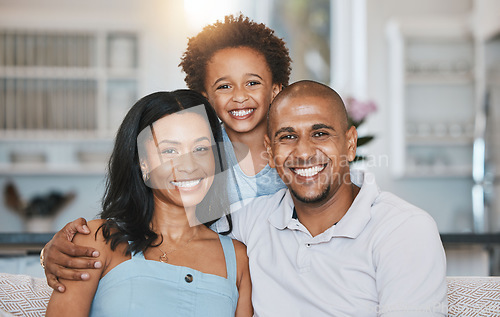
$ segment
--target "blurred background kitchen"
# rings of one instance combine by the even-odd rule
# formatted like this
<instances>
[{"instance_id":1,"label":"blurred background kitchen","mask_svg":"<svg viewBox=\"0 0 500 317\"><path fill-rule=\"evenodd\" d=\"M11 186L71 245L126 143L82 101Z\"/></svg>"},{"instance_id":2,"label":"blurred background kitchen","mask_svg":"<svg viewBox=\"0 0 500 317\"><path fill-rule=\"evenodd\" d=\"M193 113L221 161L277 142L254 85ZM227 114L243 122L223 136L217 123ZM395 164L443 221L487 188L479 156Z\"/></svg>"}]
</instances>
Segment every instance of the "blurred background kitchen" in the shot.
<instances>
[{"instance_id":1,"label":"blurred background kitchen","mask_svg":"<svg viewBox=\"0 0 500 317\"><path fill-rule=\"evenodd\" d=\"M0 272L43 276L38 260L38 251L64 224L79 217L94 218L98 213L104 186L104 175L115 132L126 111L139 97L154 91L184 88L183 75L178 66L188 38L226 14L240 12L271 27L287 42L293 61L292 80L313 79L330 85L342 95L359 115L358 130L361 136L374 137L358 150L366 158L354 165L376 173L380 188L393 192L430 213L437 222L448 256L448 275L500 275L500 189L497 180L500 151L499 127L500 113L500 1L494 0L191 0L86 0L0 0L0 187L3 194L0 200Z\"/></svg>"}]
</instances>

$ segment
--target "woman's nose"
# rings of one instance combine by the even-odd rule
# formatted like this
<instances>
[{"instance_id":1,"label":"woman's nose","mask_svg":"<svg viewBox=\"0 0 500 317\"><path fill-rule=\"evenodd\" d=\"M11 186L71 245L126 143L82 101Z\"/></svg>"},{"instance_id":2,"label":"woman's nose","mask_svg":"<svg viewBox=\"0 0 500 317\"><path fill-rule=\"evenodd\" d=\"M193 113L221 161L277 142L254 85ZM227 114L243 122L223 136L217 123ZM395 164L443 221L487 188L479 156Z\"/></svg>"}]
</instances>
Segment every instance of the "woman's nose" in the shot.
<instances>
[{"instance_id":1,"label":"woman's nose","mask_svg":"<svg viewBox=\"0 0 500 317\"><path fill-rule=\"evenodd\" d=\"M186 153L175 159L175 169L181 172L190 173L191 173L197 169L199 165L196 159L194 158L193 153Z\"/></svg>"}]
</instances>

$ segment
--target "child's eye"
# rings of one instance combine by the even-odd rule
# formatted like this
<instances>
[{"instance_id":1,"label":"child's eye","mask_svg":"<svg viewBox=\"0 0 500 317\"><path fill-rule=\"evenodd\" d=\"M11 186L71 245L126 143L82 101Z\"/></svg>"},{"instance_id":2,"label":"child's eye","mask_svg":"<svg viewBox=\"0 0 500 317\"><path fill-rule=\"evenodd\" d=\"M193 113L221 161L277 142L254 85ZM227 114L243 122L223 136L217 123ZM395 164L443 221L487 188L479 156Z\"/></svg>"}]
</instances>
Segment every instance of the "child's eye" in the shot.
<instances>
[{"instance_id":1,"label":"child's eye","mask_svg":"<svg viewBox=\"0 0 500 317\"><path fill-rule=\"evenodd\" d=\"M231 87L227 84L222 84L224 85L221 85L216 88L217 90L224 89L228 89Z\"/></svg>"},{"instance_id":2,"label":"child's eye","mask_svg":"<svg viewBox=\"0 0 500 317\"><path fill-rule=\"evenodd\" d=\"M256 81L251 81L247 84L250 86L260 85L260 82Z\"/></svg>"}]
</instances>

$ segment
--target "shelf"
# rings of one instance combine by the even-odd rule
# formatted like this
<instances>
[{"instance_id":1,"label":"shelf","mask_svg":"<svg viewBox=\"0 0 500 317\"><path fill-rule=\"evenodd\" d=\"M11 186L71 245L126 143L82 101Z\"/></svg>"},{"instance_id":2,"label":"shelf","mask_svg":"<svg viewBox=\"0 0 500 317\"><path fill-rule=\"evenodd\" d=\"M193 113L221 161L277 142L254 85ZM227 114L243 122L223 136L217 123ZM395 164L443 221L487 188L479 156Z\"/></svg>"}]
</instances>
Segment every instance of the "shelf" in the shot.
<instances>
[{"instance_id":1,"label":"shelf","mask_svg":"<svg viewBox=\"0 0 500 317\"><path fill-rule=\"evenodd\" d=\"M416 136L406 136L406 144L409 146L465 146L469 145L472 146L474 140L472 136L462 137L440 136L420 136L422 137Z\"/></svg>"},{"instance_id":2,"label":"shelf","mask_svg":"<svg viewBox=\"0 0 500 317\"><path fill-rule=\"evenodd\" d=\"M439 167L427 166L422 166L420 167L408 167L403 176L403 177L414 178L459 178L472 177L472 166L462 167L455 167L443 166Z\"/></svg>"},{"instance_id":3,"label":"shelf","mask_svg":"<svg viewBox=\"0 0 500 317\"><path fill-rule=\"evenodd\" d=\"M472 74L468 73L466 74L462 73L452 74L453 73L447 74L425 73L418 74L414 73L406 73L406 85L466 85L473 84L473 78Z\"/></svg>"},{"instance_id":4,"label":"shelf","mask_svg":"<svg viewBox=\"0 0 500 317\"><path fill-rule=\"evenodd\" d=\"M440 233L441 239L444 244L500 244L500 233L487 233L483 234L465 233Z\"/></svg>"},{"instance_id":5,"label":"shelf","mask_svg":"<svg viewBox=\"0 0 500 317\"><path fill-rule=\"evenodd\" d=\"M52 143L56 142L75 143L83 142L102 143L112 143L115 137L116 131L98 130L0 130L0 139L3 143L33 142L41 142Z\"/></svg>"},{"instance_id":6,"label":"shelf","mask_svg":"<svg viewBox=\"0 0 500 317\"><path fill-rule=\"evenodd\" d=\"M12 176L16 175L21 176L38 176L57 175L62 176L66 175L91 176L102 175L106 174L107 162L103 162L90 164L91 163L83 164L64 164L54 165L43 163L22 163L0 164L0 174L5 176L6 175Z\"/></svg>"},{"instance_id":7,"label":"shelf","mask_svg":"<svg viewBox=\"0 0 500 317\"><path fill-rule=\"evenodd\" d=\"M99 72L97 68L75 67L25 67L12 66L8 67L0 67L0 77L10 79L10 78L19 79L92 79L98 76Z\"/></svg>"}]
</instances>

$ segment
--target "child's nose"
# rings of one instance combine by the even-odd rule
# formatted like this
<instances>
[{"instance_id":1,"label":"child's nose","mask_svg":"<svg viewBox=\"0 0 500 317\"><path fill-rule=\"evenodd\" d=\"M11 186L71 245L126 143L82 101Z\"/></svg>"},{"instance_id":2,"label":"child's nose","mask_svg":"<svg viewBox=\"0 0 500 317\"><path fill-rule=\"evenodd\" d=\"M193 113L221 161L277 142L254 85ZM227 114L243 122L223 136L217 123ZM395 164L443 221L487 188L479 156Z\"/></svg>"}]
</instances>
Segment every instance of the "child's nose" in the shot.
<instances>
[{"instance_id":1,"label":"child's nose","mask_svg":"<svg viewBox=\"0 0 500 317\"><path fill-rule=\"evenodd\" d=\"M249 98L248 97L246 90L244 88L236 87L235 87L233 91L233 100L234 102L238 102L240 103L245 101Z\"/></svg>"}]
</instances>

